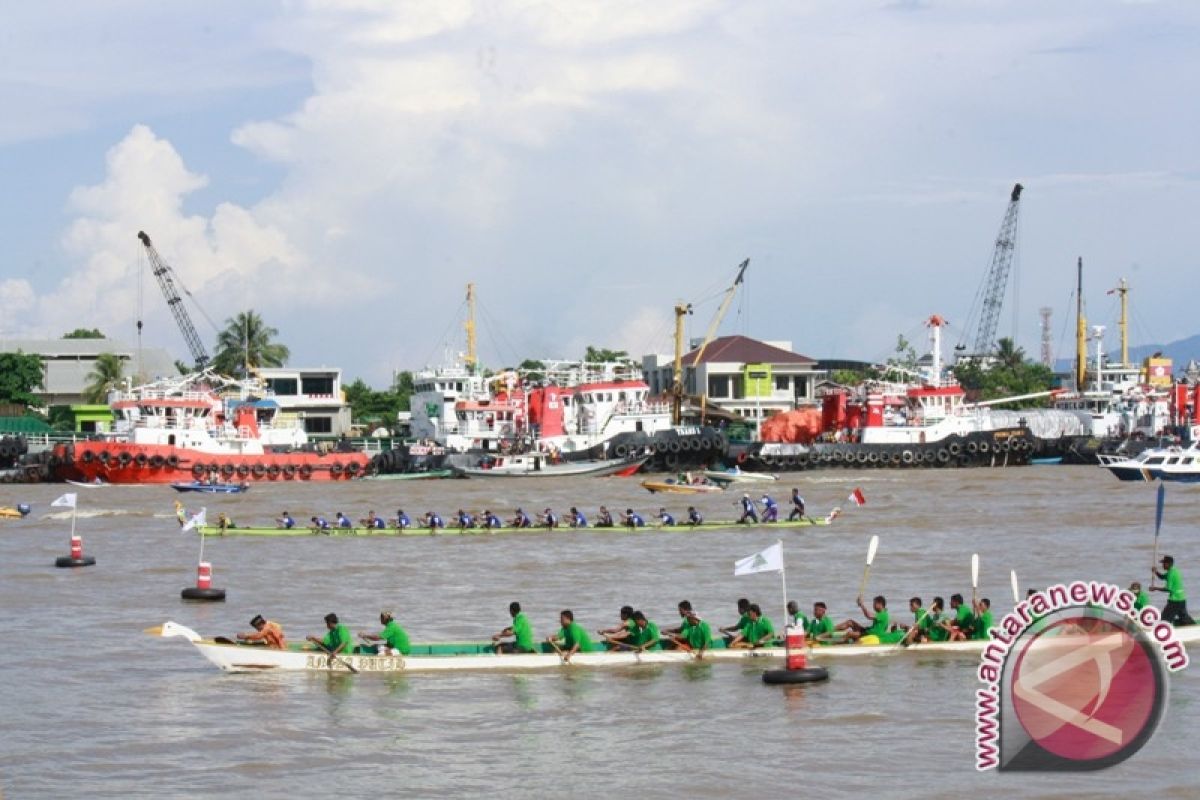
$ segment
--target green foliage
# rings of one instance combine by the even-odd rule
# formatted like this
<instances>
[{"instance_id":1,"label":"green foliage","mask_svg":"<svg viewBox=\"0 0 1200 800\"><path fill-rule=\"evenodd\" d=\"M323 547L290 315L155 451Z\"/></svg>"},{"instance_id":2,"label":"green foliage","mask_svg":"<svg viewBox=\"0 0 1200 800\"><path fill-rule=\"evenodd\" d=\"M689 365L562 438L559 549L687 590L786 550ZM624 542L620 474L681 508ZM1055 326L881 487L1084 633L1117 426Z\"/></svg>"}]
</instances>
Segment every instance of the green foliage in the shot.
<instances>
[{"instance_id":1,"label":"green foliage","mask_svg":"<svg viewBox=\"0 0 1200 800\"><path fill-rule=\"evenodd\" d=\"M875 370L858 370L842 369L832 371L830 378L833 382L843 386L856 386L868 380L878 379L880 377Z\"/></svg>"},{"instance_id":2,"label":"green foliage","mask_svg":"<svg viewBox=\"0 0 1200 800\"><path fill-rule=\"evenodd\" d=\"M602 363L615 362L628 363L632 360L627 351L621 350L612 350L603 348L599 348L589 345L586 349L584 361L591 363Z\"/></svg>"},{"instance_id":3,"label":"green foliage","mask_svg":"<svg viewBox=\"0 0 1200 800\"><path fill-rule=\"evenodd\" d=\"M107 337L98 329L94 329L77 328L72 331L64 334L61 338L66 339L102 339Z\"/></svg>"},{"instance_id":4,"label":"green foliage","mask_svg":"<svg viewBox=\"0 0 1200 800\"><path fill-rule=\"evenodd\" d=\"M178 359L174 360L174 366L177 370L178 374L182 376L187 375L193 372L193 367Z\"/></svg>"},{"instance_id":5,"label":"green foliage","mask_svg":"<svg viewBox=\"0 0 1200 800\"><path fill-rule=\"evenodd\" d=\"M83 393L84 398L88 403L97 404L105 402L110 391L119 387L124 376L124 363L118 356L112 353L101 353L97 358L93 367L86 377L88 384Z\"/></svg>"},{"instance_id":6,"label":"green foliage","mask_svg":"<svg viewBox=\"0 0 1200 800\"><path fill-rule=\"evenodd\" d=\"M64 432L70 432L74 430L74 416L69 406L61 405L52 406L47 409L47 421L55 431Z\"/></svg>"},{"instance_id":7,"label":"green foliage","mask_svg":"<svg viewBox=\"0 0 1200 800\"><path fill-rule=\"evenodd\" d=\"M897 343L892 357L887 360L887 365L892 366L899 367L905 370L916 371L918 364L918 356L915 349L903 334L897 335Z\"/></svg>"},{"instance_id":8,"label":"green foliage","mask_svg":"<svg viewBox=\"0 0 1200 800\"><path fill-rule=\"evenodd\" d=\"M411 372L402 372L397 375L392 387L385 390L374 390L361 379L357 379L344 388L346 400L352 409L352 418L355 423L378 423L390 428L396 424L398 411L409 409L409 401L413 388L413 376Z\"/></svg>"},{"instance_id":9,"label":"green foliage","mask_svg":"<svg viewBox=\"0 0 1200 800\"><path fill-rule=\"evenodd\" d=\"M518 369L523 375L526 380L535 383L544 379L545 364L538 360L527 359L518 364Z\"/></svg>"},{"instance_id":10,"label":"green foliage","mask_svg":"<svg viewBox=\"0 0 1200 800\"><path fill-rule=\"evenodd\" d=\"M35 355L18 353L0 353L0 404L13 404L36 407L43 405L42 401L31 392L43 386L43 369L41 359Z\"/></svg>"},{"instance_id":11,"label":"green foliage","mask_svg":"<svg viewBox=\"0 0 1200 800\"><path fill-rule=\"evenodd\" d=\"M1003 338L998 341L998 349L994 360L989 363L977 361L962 362L954 367L954 375L973 401L993 400L1005 397L1048 391L1053 388L1055 379L1052 370L1044 365L1027 361L1023 349L1015 346L1011 339ZM1002 408L1024 408L1044 405L1044 398L1030 398L996 406Z\"/></svg>"},{"instance_id":12,"label":"green foliage","mask_svg":"<svg viewBox=\"0 0 1200 800\"><path fill-rule=\"evenodd\" d=\"M278 330L265 324L260 315L249 309L226 320L226 327L218 334L216 353L210 365L220 374L245 376L248 371L260 367L281 367L290 355L289 348L272 340L278 335Z\"/></svg>"}]
</instances>

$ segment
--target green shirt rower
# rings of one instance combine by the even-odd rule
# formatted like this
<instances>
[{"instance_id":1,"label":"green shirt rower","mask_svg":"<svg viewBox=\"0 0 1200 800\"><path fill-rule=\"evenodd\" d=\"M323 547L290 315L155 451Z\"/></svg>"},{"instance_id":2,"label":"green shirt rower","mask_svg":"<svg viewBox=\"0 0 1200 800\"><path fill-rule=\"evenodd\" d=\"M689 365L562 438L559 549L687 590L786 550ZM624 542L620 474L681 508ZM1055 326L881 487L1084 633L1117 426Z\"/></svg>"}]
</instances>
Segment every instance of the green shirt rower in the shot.
<instances>
[{"instance_id":1,"label":"green shirt rower","mask_svg":"<svg viewBox=\"0 0 1200 800\"><path fill-rule=\"evenodd\" d=\"M813 610L813 617L806 623L806 635L810 640L817 641L821 637L828 637L832 635L834 631L834 625L831 618L827 615L827 609L825 603L821 602L815 602Z\"/></svg>"},{"instance_id":2,"label":"green shirt rower","mask_svg":"<svg viewBox=\"0 0 1200 800\"><path fill-rule=\"evenodd\" d=\"M560 612L560 629L556 634L549 637L547 641L557 649L565 662L569 662L571 657L577 652L590 652L592 648L590 640L584 628L574 621L573 611L566 609ZM562 646L558 647L561 640Z\"/></svg>"},{"instance_id":3,"label":"green shirt rower","mask_svg":"<svg viewBox=\"0 0 1200 800\"><path fill-rule=\"evenodd\" d=\"M1134 605L1134 609L1139 611L1151 602L1148 593L1142 589L1140 582L1135 581L1129 586L1129 591L1135 595Z\"/></svg>"},{"instance_id":4,"label":"green shirt rower","mask_svg":"<svg viewBox=\"0 0 1200 800\"><path fill-rule=\"evenodd\" d=\"M509 612L512 619L511 625L491 637L496 652L523 653L536 653L540 651L536 644L531 624L527 616L522 612L519 602L514 601L509 604ZM515 637L513 642L500 642L508 636Z\"/></svg>"},{"instance_id":5,"label":"green shirt rower","mask_svg":"<svg viewBox=\"0 0 1200 800\"><path fill-rule=\"evenodd\" d=\"M753 603L748 610L749 623L731 640L730 647L746 647L753 648L770 644L774 636L774 628L771 620L762 614L760 607Z\"/></svg>"},{"instance_id":6,"label":"green shirt rower","mask_svg":"<svg viewBox=\"0 0 1200 800\"><path fill-rule=\"evenodd\" d=\"M377 653L381 647L397 652L403 655L409 655L411 651L410 641L407 632L394 620L392 612L385 610L380 612L380 623L384 626L378 635L366 634L360 634L365 641L370 642L382 643L382 645L364 648L362 652Z\"/></svg>"},{"instance_id":7,"label":"green shirt rower","mask_svg":"<svg viewBox=\"0 0 1200 800\"><path fill-rule=\"evenodd\" d=\"M352 636L348 628L340 623L336 614L330 613L323 618L327 629L326 635L320 639L314 636L308 636L306 640L332 653L350 655L353 651L353 641Z\"/></svg>"},{"instance_id":8,"label":"green shirt rower","mask_svg":"<svg viewBox=\"0 0 1200 800\"><path fill-rule=\"evenodd\" d=\"M642 612L636 611L633 616L634 628L624 643L629 646L639 650L656 650L660 649L659 641L660 635L657 625L647 619Z\"/></svg>"},{"instance_id":9,"label":"green shirt rower","mask_svg":"<svg viewBox=\"0 0 1200 800\"><path fill-rule=\"evenodd\" d=\"M984 598L978 602L977 612L974 621L971 638L977 640L986 640L991 638L990 631L994 623L990 601L988 598Z\"/></svg>"}]
</instances>

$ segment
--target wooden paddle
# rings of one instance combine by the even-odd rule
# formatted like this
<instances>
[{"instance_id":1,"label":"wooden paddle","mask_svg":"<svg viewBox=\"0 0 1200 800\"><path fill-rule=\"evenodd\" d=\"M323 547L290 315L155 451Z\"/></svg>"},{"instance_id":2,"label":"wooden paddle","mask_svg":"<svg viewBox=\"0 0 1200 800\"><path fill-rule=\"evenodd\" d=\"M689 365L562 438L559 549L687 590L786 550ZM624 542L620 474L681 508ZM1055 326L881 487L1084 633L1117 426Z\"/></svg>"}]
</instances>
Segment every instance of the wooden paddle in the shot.
<instances>
[{"instance_id":1,"label":"wooden paddle","mask_svg":"<svg viewBox=\"0 0 1200 800\"><path fill-rule=\"evenodd\" d=\"M564 665L568 665L571 663L564 652L553 639L548 639L547 642L560 658L560 660Z\"/></svg>"},{"instance_id":2,"label":"wooden paddle","mask_svg":"<svg viewBox=\"0 0 1200 800\"><path fill-rule=\"evenodd\" d=\"M1015 570L1011 570L1010 573L1011 587L1014 600L1014 605L1019 604L1021 600L1019 590L1018 578Z\"/></svg>"},{"instance_id":3,"label":"wooden paddle","mask_svg":"<svg viewBox=\"0 0 1200 800\"><path fill-rule=\"evenodd\" d=\"M1153 553L1151 570L1150 589L1154 591L1158 565L1158 544L1165 503L1165 484L1160 480L1158 488L1157 495L1155 527Z\"/></svg>"},{"instance_id":4,"label":"wooden paddle","mask_svg":"<svg viewBox=\"0 0 1200 800\"><path fill-rule=\"evenodd\" d=\"M972 610L974 613L977 603L977 594L979 574L979 557L976 552L971 558L972 590Z\"/></svg>"},{"instance_id":5,"label":"wooden paddle","mask_svg":"<svg viewBox=\"0 0 1200 800\"><path fill-rule=\"evenodd\" d=\"M860 601L865 593L870 569L877 551L879 543L879 539L878 535L872 535L869 543L864 571L859 590L858 596Z\"/></svg>"},{"instance_id":6,"label":"wooden paddle","mask_svg":"<svg viewBox=\"0 0 1200 800\"><path fill-rule=\"evenodd\" d=\"M346 667L352 674L359 674L359 670L347 661L335 653L321 642L317 641L313 643L322 651L329 655L331 663L335 661Z\"/></svg>"}]
</instances>

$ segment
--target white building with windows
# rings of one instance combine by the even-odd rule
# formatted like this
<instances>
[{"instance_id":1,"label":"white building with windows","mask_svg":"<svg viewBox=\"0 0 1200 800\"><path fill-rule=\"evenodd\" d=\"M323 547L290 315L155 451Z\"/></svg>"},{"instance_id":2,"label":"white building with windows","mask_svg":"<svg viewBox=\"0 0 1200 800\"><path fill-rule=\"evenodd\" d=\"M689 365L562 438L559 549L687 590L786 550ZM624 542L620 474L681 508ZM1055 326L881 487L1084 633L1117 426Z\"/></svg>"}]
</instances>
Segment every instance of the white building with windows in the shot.
<instances>
[{"instance_id":1,"label":"white building with windows","mask_svg":"<svg viewBox=\"0 0 1200 800\"><path fill-rule=\"evenodd\" d=\"M338 368L301 368L259 368L256 372L280 407L279 417L282 424L292 419L309 434L338 436L350 434L352 411L345 401L342 385L342 371Z\"/></svg>"},{"instance_id":2,"label":"white building with windows","mask_svg":"<svg viewBox=\"0 0 1200 800\"><path fill-rule=\"evenodd\" d=\"M685 393L692 396L706 395L706 402L741 416L755 423L778 412L816 404L816 385L824 376L815 359L793 352L790 341L765 342L738 335L718 337L710 343L697 364L698 346L683 357L683 379ZM643 372L653 394L669 394L673 381L673 355L654 354L643 357Z\"/></svg>"}]
</instances>

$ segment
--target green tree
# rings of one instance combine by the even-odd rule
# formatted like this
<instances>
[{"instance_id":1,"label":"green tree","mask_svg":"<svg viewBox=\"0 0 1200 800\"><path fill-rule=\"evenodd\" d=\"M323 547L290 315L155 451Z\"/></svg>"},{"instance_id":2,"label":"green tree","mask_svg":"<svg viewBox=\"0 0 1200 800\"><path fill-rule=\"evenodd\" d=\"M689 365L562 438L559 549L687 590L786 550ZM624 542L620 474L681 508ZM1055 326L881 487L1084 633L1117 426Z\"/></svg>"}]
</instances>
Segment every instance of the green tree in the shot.
<instances>
[{"instance_id":1,"label":"green tree","mask_svg":"<svg viewBox=\"0 0 1200 800\"><path fill-rule=\"evenodd\" d=\"M897 343L892 357L887 360L888 365L897 367L911 371L916 371L918 364L918 357L915 349L903 334L897 335Z\"/></svg>"},{"instance_id":2,"label":"green tree","mask_svg":"<svg viewBox=\"0 0 1200 800\"><path fill-rule=\"evenodd\" d=\"M974 360L964 361L953 368L955 377L967 392L968 398L973 401L995 400L1008 397L1049 391L1055 384L1055 378L1051 369L1041 364L1025 361L1023 349L1013 346L1011 340L1002 339L998 343L997 358L990 363ZM1044 405L1044 398L1029 398L995 406L1002 408L1020 408Z\"/></svg>"},{"instance_id":3,"label":"green tree","mask_svg":"<svg viewBox=\"0 0 1200 800\"><path fill-rule=\"evenodd\" d=\"M88 384L85 388L83 395L85 400L90 403L97 404L105 402L109 393L120 385L124 376L124 362L116 355L112 353L101 353L97 357L93 368L86 377Z\"/></svg>"},{"instance_id":4,"label":"green tree","mask_svg":"<svg viewBox=\"0 0 1200 800\"><path fill-rule=\"evenodd\" d=\"M1002 337L997 342L996 360L1001 367L1012 370L1016 370L1022 366L1026 360L1023 348L1017 347L1012 339L1007 337Z\"/></svg>"},{"instance_id":5,"label":"green tree","mask_svg":"<svg viewBox=\"0 0 1200 800\"><path fill-rule=\"evenodd\" d=\"M94 329L77 328L67 333L62 336L63 339L102 339L107 337L98 329Z\"/></svg>"},{"instance_id":6,"label":"green tree","mask_svg":"<svg viewBox=\"0 0 1200 800\"><path fill-rule=\"evenodd\" d=\"M0 404L14 404L29 407L39 407L43 405L42 401L32 393L34 389L43 387L43 367L41 359L37 355L17 353L0 353Z\"/></svg>"},{"instance_id":7,"label":"green tree","mask_svg":"<svg viewBox=\"0 0 1200 800\"><path fill-rule=\"evenodd\" d=\"M397 422L397 412L409 409L409 401L413 388L413 377L411 372L400 372L395 377L392 386L385 390L374 390L361 379L357 379L344 388L347 403L351 406L353 422L365 423L381 423L390 428Z\"/></svg>"},{"instance_id":8,"label":"green tree","mask_svg":"<svg viewBox=\"0 0 1200 800\"><path fill-rule=\"evenodd\" d=\"M273 340L278 334L278 330L265 324L260 315L249 309L226 320L226 327L218 333L216 353L210 365L218 372L229 375L243 375L259 367L281 367L291 354L286 346Z\"/></svg>"},{"instance_id":9,"label":"green tree","mask_svg":"<svg viewBox=\"0 0 1200 800\"><path fill-rule=\"evenodd\" d=\"M627 351L621 350L614 350L603 348L599 348L589 345L586 349L584 361L591 363L607 363L612 362L629 363L631 359Z\"/></svg>"},{"instance_id":10,"label":"green tree","mask_svg":"<svg viewBox=\"0 0 1200 800\"><path fill-rule=\"evenodd\" d=\"M538 360L527 359L518 364L518 369L523 375L526 380L535 383L544 379L545 364Z\"/></svg>"}]
</instances>

